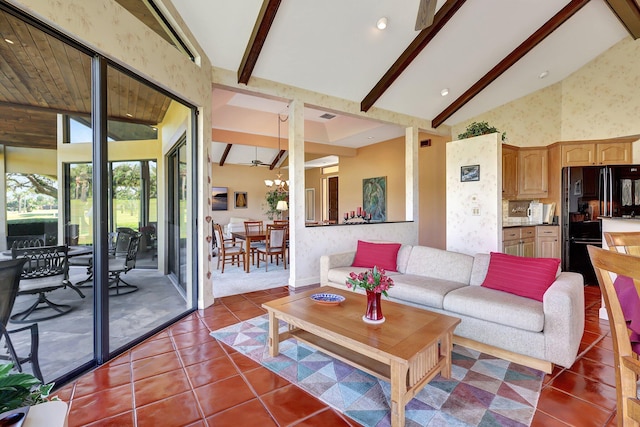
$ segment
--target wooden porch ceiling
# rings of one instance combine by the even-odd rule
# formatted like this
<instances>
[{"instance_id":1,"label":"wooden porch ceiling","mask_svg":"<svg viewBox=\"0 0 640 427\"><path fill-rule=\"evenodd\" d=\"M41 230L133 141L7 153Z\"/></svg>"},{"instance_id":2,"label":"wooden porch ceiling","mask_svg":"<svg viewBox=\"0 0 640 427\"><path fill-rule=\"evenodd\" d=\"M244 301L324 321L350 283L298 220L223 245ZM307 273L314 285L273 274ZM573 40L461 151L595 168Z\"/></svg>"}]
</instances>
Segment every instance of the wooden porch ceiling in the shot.
<instances>
[{"instance_id":1,"label":"wooden porch ceiling","mask_svg":"<svg viewBox=\"0 0 640 427\"><path fill-rule=\"evenodd\" d=\"M0 144L56 149L56 114L79 115L89 117L91 112L91 58L47 33L28 24L0 9L0 115ZM167 96L114 68L108 67L107 77L108 87L107 104L108 119L155 126L162 121L171 101Z\"/></svg>"}]
</instances>

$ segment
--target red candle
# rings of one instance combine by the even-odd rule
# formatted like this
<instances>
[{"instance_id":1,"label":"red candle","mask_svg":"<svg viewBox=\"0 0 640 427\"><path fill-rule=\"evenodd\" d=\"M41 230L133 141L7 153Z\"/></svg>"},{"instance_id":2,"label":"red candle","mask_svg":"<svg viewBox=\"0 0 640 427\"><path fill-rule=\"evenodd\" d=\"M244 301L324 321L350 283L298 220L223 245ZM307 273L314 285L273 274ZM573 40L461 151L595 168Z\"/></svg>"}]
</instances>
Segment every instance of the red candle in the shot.
<instances>
[{"instance_id":1,"label":"red candle","mask_svg":"<svg viewBox=\"0 0 640 427\"><path fill-rule=\"evenodd\" d=\"M359 207L357 209L358 216L361 216L362 214L362 209L363 208Z\"/></svg>"},{"instance_id":2,"label":"red candle","mask_svg":"<svg viewBox=\"0 0 640 427\"><path fill-rule=\"evenodd\" d=\"M355 211L351 211L351 217L354 217L355 215Z\"/></svg>"}]
</instances>

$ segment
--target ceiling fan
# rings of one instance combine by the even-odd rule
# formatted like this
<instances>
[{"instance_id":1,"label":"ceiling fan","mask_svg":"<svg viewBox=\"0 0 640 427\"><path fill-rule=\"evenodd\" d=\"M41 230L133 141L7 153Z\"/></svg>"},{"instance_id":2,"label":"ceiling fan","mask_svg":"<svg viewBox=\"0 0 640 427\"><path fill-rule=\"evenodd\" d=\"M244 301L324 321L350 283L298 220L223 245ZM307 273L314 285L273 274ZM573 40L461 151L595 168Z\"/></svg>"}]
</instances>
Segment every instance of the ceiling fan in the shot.
<instances>
[{"instance_id":1,"label":"ceiling fan","mask_svg":"<svg viewBox=\"0 0 640 427\"><path fill-rule=\"evenodd\" d=\"M258 148L256 145L255 150L255 158L249 163L244 163L246 164L252 166L250 167L265 166L270 166L270 164L268 163L262 162L262 161L258 159L258 157L257 152Z\"/></svg>"},{"instance_id":2,"label":"ceiling fan","mask_svg":"<svg viewBox=\"0 0 640 427\"><path fill-rule=\"evenodd\" d=\"M435 13L435 9L437 4L437 0L420 0L420 2L416 20L415 29L416 31L420 31L425 29L430 26L433 22Z\"/></svg>"}]
</instances>

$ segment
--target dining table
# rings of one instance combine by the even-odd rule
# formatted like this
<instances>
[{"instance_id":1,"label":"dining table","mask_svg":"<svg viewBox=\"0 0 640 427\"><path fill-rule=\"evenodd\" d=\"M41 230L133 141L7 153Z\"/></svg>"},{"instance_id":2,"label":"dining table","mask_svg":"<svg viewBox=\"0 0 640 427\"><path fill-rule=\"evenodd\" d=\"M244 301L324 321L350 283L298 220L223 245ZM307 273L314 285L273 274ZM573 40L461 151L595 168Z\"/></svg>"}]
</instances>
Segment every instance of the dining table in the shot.
<instances>
[{"instance_id":1,"label":"dining table","mask_svg":"<svg viewBox=\"0 0 640 427\"><path fill-rule=\"evenodd\" d=\"M245 265L245 272L250 273L250 262L251 242L262 241L266 240L266 231L258 232L250 232L248 233L244 231L235 231L231 233L232 237L246 242L245 247L245 257L244 261Z\"/></svg>"}]
</instances>

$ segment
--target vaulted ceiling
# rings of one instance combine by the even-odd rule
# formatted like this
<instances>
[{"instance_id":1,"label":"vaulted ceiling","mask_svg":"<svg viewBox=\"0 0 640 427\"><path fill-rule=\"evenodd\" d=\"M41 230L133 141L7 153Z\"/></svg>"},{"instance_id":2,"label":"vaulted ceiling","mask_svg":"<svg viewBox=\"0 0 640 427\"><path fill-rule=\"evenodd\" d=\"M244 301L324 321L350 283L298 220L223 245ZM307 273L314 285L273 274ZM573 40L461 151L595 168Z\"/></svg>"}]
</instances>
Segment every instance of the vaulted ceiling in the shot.
<instances>
[{"instance_id":1,"label":"vaulted ceiling","mask_svg":"<svg viewBox=\"0 0 640 427\"><path fill-rule=\"evenodd\" d=\"M433 128L458 123L562 80L624 38L640 36L640 9L637 0L484 0L480 1L438 0L434 24L418 33L414 26L420 0L294 0L192 0L173 2L215 67L237 72L239 82L251 85L251 79L257 77L361 103L362 111L379 108L431 120ZM381 31L375 27L380 17L387 17L388 27ZM440 95L445 88L448 96Z\"/></svg>"}]
</instances>

